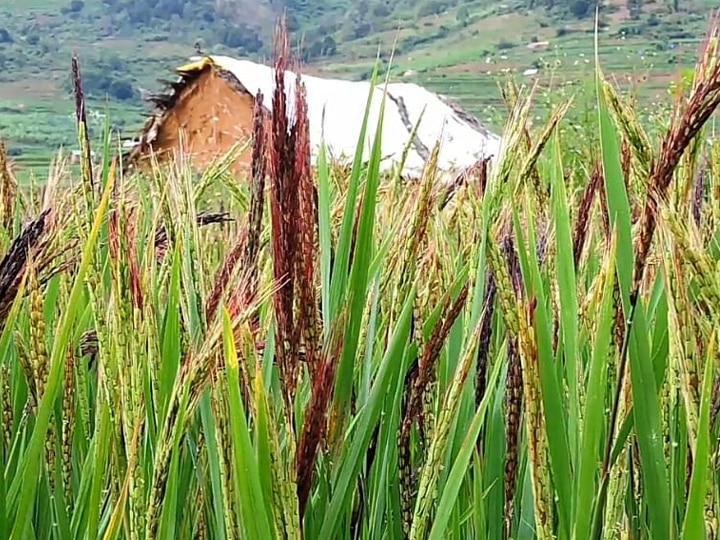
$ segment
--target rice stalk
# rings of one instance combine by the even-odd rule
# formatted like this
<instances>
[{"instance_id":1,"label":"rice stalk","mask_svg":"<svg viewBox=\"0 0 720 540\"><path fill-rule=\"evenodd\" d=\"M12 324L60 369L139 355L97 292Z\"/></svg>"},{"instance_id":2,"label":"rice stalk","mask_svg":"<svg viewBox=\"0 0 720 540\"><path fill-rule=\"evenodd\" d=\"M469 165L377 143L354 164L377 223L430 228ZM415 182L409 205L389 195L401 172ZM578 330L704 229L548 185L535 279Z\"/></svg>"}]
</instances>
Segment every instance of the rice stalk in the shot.
<instances>
[{"instance_id":1,"label":"rice stalk","mask_svg":"<svg viewBox=\"0 0 720 540\"><path fill-rule=\"evenodd\" d=\"M14 432L14 414L12 406L12 399L10 381L10 367L5 363L0 364L0 388L2 391L2 431L3 453L9 452Z\"/></svg>"}]
</instances>

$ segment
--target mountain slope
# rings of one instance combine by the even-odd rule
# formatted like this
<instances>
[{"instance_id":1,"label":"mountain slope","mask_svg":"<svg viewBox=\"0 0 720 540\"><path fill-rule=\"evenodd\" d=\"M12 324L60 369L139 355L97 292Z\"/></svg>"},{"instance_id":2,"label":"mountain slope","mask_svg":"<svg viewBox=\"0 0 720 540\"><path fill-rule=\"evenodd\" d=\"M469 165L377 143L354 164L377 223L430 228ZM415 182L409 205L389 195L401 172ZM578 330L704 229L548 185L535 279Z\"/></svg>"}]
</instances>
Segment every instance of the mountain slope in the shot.
<instances>
[{"instance_id":1,"label":"mountain slope","mask_svg":"<svg viewBox=\"0 0 720 540\"><path fill-rule=\"evenodd\" d=\"M379 51L385 63L395 46L393 77L414 81L458 99L460 103L482 117L499 104L496 78L512 71L522 76L579 80L592 69L594 3L589 0L527 0L503 3L491 0L217 0L16 0L0 4L0 137L8 139L14 152L28 158L44 158L61 144L75 146L69 78L70 56L78 52L95 124L103 123L102 112L107 107L114 125L129 135L137 128L147 110L142 94L160 90L158 79L173 78L172 69L200 50L267 61L272 49L272 31L279 16L286 11L288 25L309 71L355 78L367 77ZM680 66L691 62L711 9L708 0L669 1L605 0L600 10L603 34L601 55L605 70L648 82L646 92L660 92Z\"/></svg>"}]
</instances>

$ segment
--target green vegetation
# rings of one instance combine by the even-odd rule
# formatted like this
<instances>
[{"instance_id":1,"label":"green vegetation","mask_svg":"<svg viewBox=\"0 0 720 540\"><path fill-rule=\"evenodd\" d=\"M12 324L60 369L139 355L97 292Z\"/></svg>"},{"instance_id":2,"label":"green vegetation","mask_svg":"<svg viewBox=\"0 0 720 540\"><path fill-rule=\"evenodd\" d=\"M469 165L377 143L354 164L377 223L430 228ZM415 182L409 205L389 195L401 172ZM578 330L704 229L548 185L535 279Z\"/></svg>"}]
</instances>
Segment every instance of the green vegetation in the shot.
<instances>
[{"instance_id":1,"label":"green vegetation","mask_svg":"<svg viewBox=\"0 0 720 540\"><path fill-rule=\"evenodd\" d=\"M7 141L19 168L45 173L50 158L59 147L75 148L68 66L73 52L80 54L84 68L89 109L103 126L101 117L109 106L114 130L125 138L135 137L149 108L142 96L163 90L160 80L173 79L173 69L199 50L267 61L271 56L273 28L283 9L287 9L289 27L309 72L353 78L369 78L379 49L385 65L396 44L393 76L457 98L461 105L497 129L502 129L504 106L498 87L508 73L519 75L533 68L545 91L562 83L577 84L592 80L591 64L594 3L578 0L496 2L492 0L353 0L278 0L201 0L16 0L0 4L0 135ZM708 0L659 1L607 0L600 5L602 41L600 54L608 73L617 76L623 85L638 84L642 106L657 100L679 68L690 66L711 5ZM532 42L540 43L537 49L527 48Z\"/></svg>"},{"instance_id":2,"label":"green vegetation","mask_svg":"<svg viewBox=\"0 0 720 540\"><path fill-rule=\"evenodd\" d=\"M252 179L233 178L226 167L241 146L197 178L181 165L143 175L119 171L110 138L104 139L101 164L91 170L85 122L78 124L83 158L79 177L59 164L41 190L18 187L0 153L0 373L0 538L253 538L412 538L514 538L637 539L711 538L718 519L719 361L720 155L716 141L708 141L705 125L720 102L720 47L713 37L665 125L647 125L596 65L595 114L577 128L568 119L569 103L557 102L545 125L529 126L538 106L527 91L508 84L504 152L492 166L453 186L436 184L432 157L422 180L404 185L378 173L380 141L376 141L367 166L338 167L320 157L317 169L310 169L306 115L289 127L284 113L254 124Z\"/></svg>"}]
</instances>

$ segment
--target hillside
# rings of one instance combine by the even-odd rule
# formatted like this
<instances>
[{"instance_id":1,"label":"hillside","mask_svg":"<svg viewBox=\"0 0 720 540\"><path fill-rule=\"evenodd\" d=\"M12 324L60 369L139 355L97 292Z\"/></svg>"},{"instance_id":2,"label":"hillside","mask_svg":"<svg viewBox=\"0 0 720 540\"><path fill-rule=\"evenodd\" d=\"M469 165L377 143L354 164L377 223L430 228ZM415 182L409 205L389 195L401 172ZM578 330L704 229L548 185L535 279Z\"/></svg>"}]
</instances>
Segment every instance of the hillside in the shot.
<instances>
[{"instance_id":1,"label":"hillside","mask_svg":"<svg viewBox=\"0 0 720 540\"><path fill-rule=\"evenodd\" d=\"M561 81L578 81L591 69L594 4L587 0L527 0L503 3L490 0L328 0L27 0L13 0L0 6L0 137L7 139L15 156L27 163L45 160L59 145L75 146L69 75L70 56L75 50L80 56L93 122L101 124L107 106L114 127L132 136L148 109L142 97L163 87L159 80L173 78L172 69L199 50L267 60L272 49L273 23L286 11L289 27L309 71L355 78L368 77L379 49L385 62L396 43L393 76L420 83L452 96L484 120L500 102L496 79L509 71L525 77L554 77ZM603 64L606 70L645 84L644 95L652 97L676 75L677 69L692 60L712 6L705 0L675 1L608 0L601 7Z\"/></svg>"}]
</instances>

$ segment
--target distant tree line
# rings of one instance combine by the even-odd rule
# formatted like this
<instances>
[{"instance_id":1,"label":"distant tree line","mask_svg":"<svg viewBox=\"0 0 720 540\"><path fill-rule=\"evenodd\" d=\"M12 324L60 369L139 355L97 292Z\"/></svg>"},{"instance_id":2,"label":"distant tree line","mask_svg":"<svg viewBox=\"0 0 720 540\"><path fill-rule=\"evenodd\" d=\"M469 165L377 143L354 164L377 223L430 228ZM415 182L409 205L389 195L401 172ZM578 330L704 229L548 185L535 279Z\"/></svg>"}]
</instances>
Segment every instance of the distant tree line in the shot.
<instances>
[{"instance_id":1,"label":"distant tree line","mask_svg":"<svg viewBox=\"0 0 720 540\"><path fill-rule=\"evenodd\" d=\"M83 91L88 96L102 99L107 98L117 101L129 101L138 98L139 93L135 86L133 80L126 75L131 71L128 62L116 56L112 55L88 62L83 69L82 74ZM64 85L67 92L73 92L72 81L69 74Z\"/></svg>"},{"instance_id":2,"label":"distant tree line","mask_svg":"<svg viewBox=\"0 0 720 540\"><path fill-rule=\"evenodd\" d=\"M595 11L597 7L606 12L608 9L615 10L619 8L619 4L607 2L606 0L522 0L526 9L544 9L554 15L556 20L561 20L568 17L581 18L587 18L594 17ZM639 19L645 4L649 4L656 0L625 0L625 6L628 10L631 20L635 20ZM680 0L662 0L662 3L669 12L679 12L683 10L683 6Z\"/></svg>"},{"instance_id":3,"label":"distant tree line","mask_svg":"<svg viewBox=\"0 0 720 540\"><path fill-rule=\"evenodd\" d=\"M202 38L203 43L209 47L218 44L237 50L240 55L270 54L272 45L269 28L264 29L252 21L253 17L248 17L247 21L241 21L236 13L226 12L232 4L223 5L215 0L103 0L108 13L112 13L116 23L156 29L169 26L174 30L183 28ZM335 54L337 49L334 38L328 34L321 35L314 33L313 39L305 42L304 53L305 60ZM71 0L78 3L83 0Z\"/></svg>"}]
</instances>

